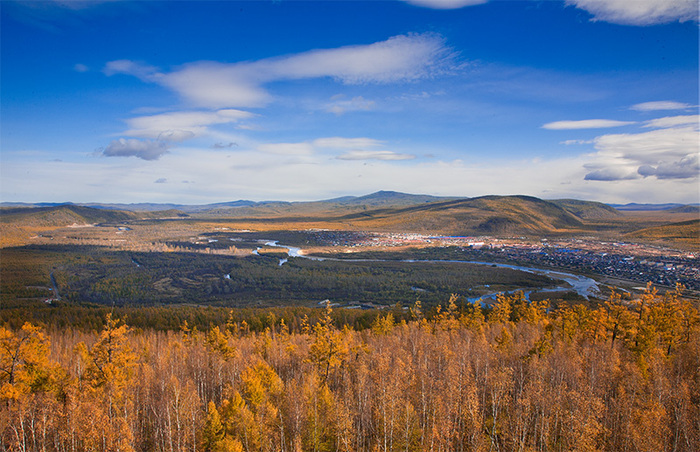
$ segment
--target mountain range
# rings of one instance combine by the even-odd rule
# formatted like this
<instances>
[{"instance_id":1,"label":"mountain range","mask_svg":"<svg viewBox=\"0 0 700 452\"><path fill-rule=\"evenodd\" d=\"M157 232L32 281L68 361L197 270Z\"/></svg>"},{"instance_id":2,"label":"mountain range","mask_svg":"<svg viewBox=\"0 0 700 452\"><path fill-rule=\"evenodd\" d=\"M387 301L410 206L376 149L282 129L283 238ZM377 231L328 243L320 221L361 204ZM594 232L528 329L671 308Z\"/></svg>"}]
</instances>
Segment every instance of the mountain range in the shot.
<instances>
[{"instance_id":1,"label":"mountain range","mask_svg":"<svg viewBox=\"0 0 700 452\"><path fill-rule=\"evenodd\" d=\"M61 203L36 203L6 202L0 203L0 208L15 207L31 207L35 208L74 205L106 210L117 210L137 212L147 212L177 210L187 213L232 213L227 211L231 209L251 208L284 211L309 211L326 209L330 206L337 207L358 207L367 209L391 206L396 207L443 201L474 199L479 198L447 197L404 193L392 191L379 191L374 193L362 196L346 196L325 200L305 202L270 201L260 201L242 200L196 205L188 204L166 203L76 203L69 202ZM605 204L596 202L576 200L549 200L572 210L576 210L578 205L582 210L587 206L608 206L617 211L654 211L669 210L689 213L700 210L700 204L693 204L687 205L675 203L657 204L642 204L638 203L618 204ZM585 218L591 218L589 214L579 210L578 214L583 214ZM604 209L611 213L611 209Z\"/></svg>"},{"instance_id":2,"label":"mountain range","mask_svg":"<svg viewBox=\"0 0 700 452\"><path fill-rule=\"evenodd\" d=\"M276 201L256 202L243 200L195 206L172 204L92 204L88 205L66 204L57 205L45 204L6 206L0 209L0 227L4 236L30 229L68 226L76 224L123 223L144 219L183 218L235 221L239 220L270 221L286 224L290 227L312 221L319 223L326 222L356 230L396 231L451 235L540 235L614 232L620 234L628 234L648 228L652 229L639 233L638 237L677 236L693 236L698 206L672 206L666 209L669 214L644 223L604 203L571 199L545 200L529 196L484 196L472 198L441 197L409 194L389 191L382 191L363 196L349 196L313 202L284 202ZM679 224L690 219L691 223Z\"/></svg>"},{"instance_id":3,"label":"mountain range","mask_svg":"<svg viewBox=\"0 0 700 452\"><path fill-rule=\"evenodd\" d=\"M629 203L627 204L608 204L612 207L620 211L669 211L690 213L700 211L700 204L690 204L688 205L675 203L657 204L649 204Z\"/></svg>"}]
</instances>

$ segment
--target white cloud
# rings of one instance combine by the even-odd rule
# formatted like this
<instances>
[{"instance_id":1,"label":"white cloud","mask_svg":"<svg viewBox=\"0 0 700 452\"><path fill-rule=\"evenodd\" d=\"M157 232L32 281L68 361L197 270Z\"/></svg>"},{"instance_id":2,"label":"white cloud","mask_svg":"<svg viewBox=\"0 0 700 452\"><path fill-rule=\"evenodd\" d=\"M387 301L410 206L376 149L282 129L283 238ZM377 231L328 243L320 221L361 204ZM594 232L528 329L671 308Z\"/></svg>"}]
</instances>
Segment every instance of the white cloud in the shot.
<instances>
[{"instance_id":1,"label":"white cloud","mask_svg":"<svg viewBox=\"0 0 700 452\"><path fill-rule=\"evenodd\" d=\"M684 22L698 19L698 5L696 0L566 0L566 3L587 11L593 15L593 20L625 25L639 25L643 26L675 22Z\"/></svg>"},{"instance_id":2,"label":"white cloud","mask_svg":"<svg viewBox=\"0 0 700 452\"><path fill-rule=\"evenodd\" d=\"M385 142L375 139L362 137L358 138L330 137L326 138L320 138L313 141L313 145L322 148L339 149L368 148L383 146Z\"/></svg>"},{"instance_id":3,"label":"white cloud","mask_svg":"<svg viewBox=\"0 0 700 452\"><path fill-rule=\"evenodd\" d=\"M653 101L651 102L646 102L633 105L630 109L638 111L647 111L670 110L682 110L692 108L692 106L686 103L682 103L673 101Z\"/></svg>"},{"instance_id":4,"label":"white cloud","mask_svg":"<svg viewBox=\"0 0 700 452\"><path fill-rule=\"evenodd\" d=\"M330 77L346 84L405 82L427 78L452 70L454 66L455 55L445 44L443 38L435 34L427 33L395 36L387 40L367 45L348 46L332 49L313 50L288 56L229 64L214 62L196 62L188 64L170 73L161 73L154 67L127 60L112 61L107 64L104 71L108 76L120 73L133 75L145 81L158 83L171 89L193 104L210 108L241 107L261 107L273 99L264 86L270 82Z\"/></svg>"},{"instance_id":5,"label":"white cloud","mask_svg":"<svg viewBox=\"0 0 700 452\"><path fill-rule=\"evenodd\" d=\"M178 70L165 75L159 79L159 83L171 89L190 102L198 106L211 108L234 107L259 107L267 104L272 100L272 96L261 86L266 82L259 79L263 76L262 72L256 72L251 63L227 64L212 62L199 62L189 64Z\"/></svg>"},{"instance_id":6,"label":"white cloud","mask_svg":"<svg viewBox=\"0 0 700 452\"><path fill-rule=\"evenodd\" d=\"M324 77L332 77L349 84L376 83L384 83L422 79L431 76L444 70L445 59L450 59L454 55L445 47L444 39L435 34L426 33L396 36L383 41L367 45L350 46L333 49L314 50L283 58L263 60L251 64L253 70L262 70L264 80L302 79Z\"/></svg>"},{"instance_id":7,"label":"white cloud","mask_svg":"<svg viewBox=\"0 0 700 452\"><path fill-rule=\"evenodd\" d=\"M678 161L666 162L662 162L655 167L648 165L643 165L638 169L638 173L644 177L655 176L659 179L678 179L697 178L700 173L700 160L698 154L691 154Z\"/></svg>"},{"instance_id":8,"label":"white cloud","mask_svg":"<svg viewBox=\"0 0 700 452\"><path fill-rule=\"evenodd\" d=\"M73 69L77 72L78 72L82 73L87 72L90 70L89 67L83 64L79 63L78 63L74 65Z\"/></svg>"},{"instance_id":9,"label":"white cloud","mask_svg":"<svg viewBox=\"0 0 700 452\"><path fill-rule=\"evenodd\" d=\"M601 152L623 158L651 164L666 158L680 158L690 154L697 153L700 145L700 138L697 128L691 127L684 127L680 128L663 129L634 134L613 134L600 136L595 139L595 147Z\"/></svg>"},{"instance_id":10,"label":"white cloud","mask_svg":"<svg viewBox=\"0 0 700 452\"><path fill-rule=\"evenodd\" d=\"M700 149L700 135L697 127L678 127L633 134L613 134L600 136L594 140L597 153L592 156L592 161L585 167L595 170L586 174L586 180L609 181L654 176L660 179L697 179L700 174L698 170L698 149Z\"/></svg>"},{"instance_id":11,"label":"white cloud","mask_svg":"<svg viewBox=\"0 0 700 452\"><path fill-rule=\"evenodd\" d=\"M366 160L392 161L411 160L417 158L414 154L378 149L384 147L385 142L370 138L362 137L353 138L337 137L323 137L311 141L291 143L267 143L257 144L250 148L263 154L271 154L281 156L300 157L292 162L307 164L320 164L313 157L322 154L326 156L331 155L336 160L353 161ZM238 164L237 169L247 168L253 165L246 162L242 167ZM238 155L243 155L239 150Z\"/></svg>"},{"instance_id":12,"label":"white cloud","mask_svg":"<svg viewBox=\"0 0 700 452\"><path fill-rule=\"evenodd\" d=\"M156 67L129 60L115 60L107 63L103 71L106 75L110 76L118 74L125 74L134 76L144 81L152 82L162 77L163 74L159 73Z\"/></svg>"},{"instance_id":13,"label":"white cloud","mask_svg":"<svg viewBox=\"0 0 700 452\"><path fill-rule=\"evenodd\" d=\"M605 128L611 128L633 124L636 122L599 119L592 119L590 120L568 120L552 122L543 125L542 128L552 130L565 130L582 129Z\"/></svg>"},{"instance_id":14,"label":"white cloud","mask_svg":"<svg viewBox=\"0 0 700 452\"><path fill-rule=\"evenodd\" d=\"M456 9L468 6L476 5L485 3L490 0L402 0L408 3L417 6L435 9Z\"/></svg>"},{"instance_id":15,"label":"white cloud","mask_svg":"<svg viewBox=\"0 0 700 452\"><path fill-rule=\"evenodd\" d=\"M326 105L326 111L333 113L337 115L341 115L347 112L356 111L368 111L374 108L376 102L368 100L361 96L358 96L348 100L343 100L339 98L335 98L332 102Z\"/></svg>"},{"instance_id":16,"label":"white cloud","mask_svg":"<svg viewBox=\"0 0 700 452\"><path fill-rule=\"evenodd\" d=\"M308 156L323 151L333 153L339 151L350 151L336 158L343 160L376 159L387 160L402 160L415 157L411 155L374 149L384 145L384 142L370 138L361 137L357 138L333 137L325 137L306 142L288 143L265 143L256 145L254 148L261 152L270 154L285 155Z\"/></svg>"},{"instance_id":17,"label":"white cloud","mask_svg":"<svg viewBox=\"0 0 700 452\"><path fill-rule=\"evenodd\" d=\"M281 155L310 155L315 151L311 144L304 142L300 143L276 143L262 144L257 147L258 150L262 152Z\"/></svg>"},{"instance_id":18,"label":"white cloud","mask_svg":"<svg viewBox=\"0 0 700 452\"><path fill-rule=\"evenodd\" d=\"M609 168L604 168L593 171L587 174L584 179L592 181L615 181L636 179L638 177L635 172L623 167L611 167Z\"/></svg>"},{"instance_id":19,"label":"white cloud","mask_svg":"<svg viewBox=\"0 0 700 452\"><path fill-rule=\"evenodd\" d=\"M551 198L571 197L609 202L698 202L697 179L663 179L652 177L604 182L584 179L585 174L601 168L583 167L592 160L590 156L567 156L555 159L543 159L536 163L530 160L476 161L417 160L401 162L328 159L326 155L311 155L303 158L264 153L243 147L231 153L208 149L188 148L173 149L166 158L145 164L137 159L123 159L118 166L103 159L61 163L61 171L56 171L56 164L45 158L4 160L0 172L4 199L19 199L31 201L170 202L200 204L239 198L258 200L319 200L347 194L358 195L370 193L381 189L449 196L475 196L489 194L523 194ZM154 184L154 179L166 178L169 183Z\"/></svg>"},{"instance_id":20,"label":"white cloud","mask_svg":"<svg viewBox=\"0 0 700 452\"><path fill-rule=\"evenodd\" d=\"M648 128L668 128L680 126L693 125L698 125L700 122L700 115L683 115L679 116L676 116L659 118L647 121L643 127Z\"/></svg>"},{"instance_id":21,"label":"white cloud","mask_svg":"<svg viewBox=\"0 0 700 452\"><path fill-rule=\"evenodd\" d=\"M590 144L594 142L591 140L579 140L573 139L571 140L566 140L562 142L560 142L560 144L569 145L573 145Z\"/></svg>"},{"instance_id":22,"label":"white cloud","mask_svg":"<svg viewBox=\"0 0 700 452\"><path fill-rule=\"evenodd\" d=\"M206 129L202 127L192 130L165 130L156 135L157 141L176 143L185 141L196 137L205 133ZM134 130L125 132L125 135L147 137L152 135L148 133L140 133L143 131L132 131Z\"/></svg>"},{"instance_id":23,"label":"white cloud","mask_svg":"<svg viewBox=\"0 0 700 452\"><path fill-rule=\"evenodd\" d=\"M157 160L164 154L168 152L169 145L162 141L127 139L121 138L111 142L108 146L101 150L102 155L109 157L137 157L144 160Z\"/></svg>"},{"instance_id":24,"label":"white cloud","mask_svg":"<svg viewBox=\"0 0 700 452\"><path fill-rule=\"evenodd\" d=\"M132 137L158 139L164 141L177 142L203 135L208 132L208 126L219 124L234 123L240 120L252 117L252 113L233 109L224 109L212 112L200 111L187 111L166 113L155 115L131 118L126 121L130 129L123 134Z\"/></svg>"},{"instance_id":25,"label":"white cloud","mask_svg":"<svg viewBox=\"0 0 700 452\"><path fill-rule=\"evenodd\" d=\"M378 151L356 150L352 150L336 157L339 160L375 160L394 161L415 159L416 155L398 153L391 151Z\"/></svg>"}]
</instances>

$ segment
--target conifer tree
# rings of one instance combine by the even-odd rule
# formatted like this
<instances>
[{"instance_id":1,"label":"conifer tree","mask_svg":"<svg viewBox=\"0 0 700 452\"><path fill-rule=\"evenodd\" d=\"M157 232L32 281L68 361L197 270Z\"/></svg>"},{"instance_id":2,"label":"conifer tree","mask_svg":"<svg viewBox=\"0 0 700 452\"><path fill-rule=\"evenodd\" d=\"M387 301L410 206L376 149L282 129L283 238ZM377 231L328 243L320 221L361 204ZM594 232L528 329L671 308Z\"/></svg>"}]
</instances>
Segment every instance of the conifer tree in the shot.
<instances>
[{"instance_id":1,"label":"conifer tree","mask_svg":"<svg viewBox=\"0 0 700 452\"><path fill-rule=\"evenodd\" d=\"M49 360L49 342L42 329L26 322L20 330L16 333L0 326L0 400L17 400L28 393L48 390L51 384L52 372L52 366Z\"/></svg>"},{"instance_id":2,"label":"conifer tree","mask_svg":"<svg viewBox=\"0 0 700 452\"><path fill-rule=\"evenodd\" d=\"M213 401L210 401L207 406L207 415L202 433L202 445L205 452L214 452L218 443L224 438L225 434L224 428L218 411Z\"/></svg>"},{"instance_id":3,"label":"conifer tree","mask_svg":"<svg viewBox=\"0 0 700 452\"><path fill-rule=\"evenodd\" d=\"M323 315L313 328L312 341L309 351L309 360L317 366L317 368L323 384L327 381L330 371L341 364L347 351L340 332L334 327L331 315L332 310L328 302Z\"/></svg>"}]
</instances>

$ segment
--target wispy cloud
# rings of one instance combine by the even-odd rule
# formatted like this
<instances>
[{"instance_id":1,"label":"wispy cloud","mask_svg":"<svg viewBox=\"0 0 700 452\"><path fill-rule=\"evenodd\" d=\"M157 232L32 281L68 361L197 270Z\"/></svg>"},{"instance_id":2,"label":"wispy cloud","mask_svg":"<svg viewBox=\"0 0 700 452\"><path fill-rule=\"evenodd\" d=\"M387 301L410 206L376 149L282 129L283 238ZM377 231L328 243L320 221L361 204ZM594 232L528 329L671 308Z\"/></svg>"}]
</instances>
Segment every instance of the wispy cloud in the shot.
<instances>
[{"instance_id":1,"label":"wispy cloud","mask_svg":"<svg viewBox=\"0 0 700 452\"><path fill-rule=\"evenodd\" d=\"M186 111L165 113L156 115L135 117L126 121L130 129L123 134L132 137L158 139L164 141L178 142L206 134L210 125L234 123L253 116L250 112L232 109L223 109L216 111Z\"/></svg>"},{"instance_id":2,"label":"wispy cloud","mask_svg":"<svg viewBox=\"0 0 700 452\"><path fill-rule=\"evenodd\" d=\"M260 145L257 149L262 152L281 155L311 155L314 151L314 147L309 143L304 142L300 143L269 143Z\"/></svg>"},{"instance_id":3,"label":"wispy cloud","mask_svg":"<svg viewBox=\"0 0 700 452\"><path fill-rule=\"evenodd\" d=\"M490 0L402 0L408 3L417 6L435 9L458 9L464 7L486 3Z\"/></svg>"},{"instance_id":4,"label":"wispy cloud","mask_svg":"<svg viewBox=\"0 0 700 452\"><path fill-rule=\"evenodd\" d=\"M573 139L571 140L566 140L559 143L562 144L569 146L570 145L575 145L590 144L594 142L591 140L587 140Z\"/></svg>"},{"instance_id":5,"label":"wispy cloud","mask_svg":"<svg viewBox=\"0 0 700 452\"><path fill-rule=\"evenodd\" d=\"M108 3L116 0L50 0L46 3L49 3L55 5L58 7L76 10L89 8L104 3Z\"/></svg>"},{"instance_id":6,"label":"wispy cloud","mask_svg":"<svg viewBox=\"0 0 700 452\"><path fill-rule=\"evenodd\" d=\"M679 115L681 116L664 117L651 120L647 121L643 127L648 128L667 128L690 125L696 125L700 124L700 115Z\"/></svg>"},{"instance_id":7,"label":"wispy cloud","mask_svg":"<svg viewBox=\"0 0 700 452\"><path fill-rule=\"evenodd\" d=\"M323 152L333 154L340 152L344 152L342 155L336 156L336 159L345 160L402 160L414 158L413 155L405 154L401 154L389 151L378 149L377 148L384 146L384 142L370 138L362 137L356 138L334 137L325 137L310 141L291 143L265 143L257 145L255 149L260 152L270 154L294 156L309 156Z\"/></svg>"},{"instance_id":8,"label":"wispy cloud","mask_svg":"<svg viewBox=\"0 0 700 452\"><path fill-rule=\"evenodd\" d=\"M116 0L30 0L28 1L2 1L1 5L4 11L23 22L43 30L55 33L65 31L61 24L69 20L73 25L87 23L92 16L100 13L100 5L107 3L127 3Z\"/></svg>"},{"instance_id":9,"label":"wispy cloud","mask_svg":"<svg viewBox=\"0 0 700 452\"><path fill-rule=\"evenodd\" d=\"M601 119L591 119L589 120L567 120L552 122L543 125L542 128L552 130L565 130L584 129L609 128L618 127L633 124L636 122Z\"/></svg>"},{"instance_id":10,"label":"wispy cloud","mask_svg":"<svg viewBox=\"0 0 700 452\"><path fill-rule=\"evenodd\" d=\"M654 101L650 102L647 102L636 104L630 107L631 110L642 111L648 111L671 110L682 110L692 108L693 106L686 103L682 103L674 101Z\"/></svg>"},{"instance_id":11,"label":"wispy cloud","mask_svg":"<svg viewBox=\"0 0 700 452\"><path fill-rule=\"evenodd\" d=\"M646 26L673 22L698 21L697 1L693 0L565 0L565 3L589 12L593 17L592 21L601 21L623 25ZM401 0L407 3L417 6L435 9L456 9L486 3L490 0Z\"/></svg>"},{"instance_id":12,"label":"wispy cloud","mask_svg":"<svg viewBox=\"0 0 700 452\"><path fill-rule=\"evenodd\" d=\"M566 0L567 4L587 11L592 14L594 21L602 21L624 25L646 26L673 22L698 21L698 6L696 0Z\"/></svg>"},{"instance_id":13,"label":"wispy cloud","mask_svg":"<svg viewBox=\"0 0 700 452\"><path fill-rule=\"evenodd\" d=\"M390 161L411 160L416 158L416 155L398 153L391 151L377 151L353 150L336 157L339 160L377 160Z\"/></svg>"},{"instance_id":14,"label":"wispy cloud","mask_svg":"<svg viewBox=\"0 0 700 452\"><path fill-rule=\"evenodd\" d=\"M340 149L375 148L373 147L383 146L386 142L378 140L364 137L356 138L334 137L330 137L326 138L320 138L313 141L314 145L321 148Z\"/></svg>"},{"instance_id":15,"label":"wispy cloud","mask_svg":"<svg viewBox=\"0 0 700 452\"><path fill-rule=\"evenodd\" d=\"M330 137L326 138L320 138L313 141L313 145L318 148L339 151L337 150L346 151L335 157L338 160L354 161L367 160L398 161L416 159L415 155L406 153L402 153L381 149L385 146L385 142L378 140L364 137L358 138Z\"/></svg>"},{"instance_id":16,"label":"wispy cloud","mask_svg":"<svg viewBox=\"0 0 700 452\"><path fill-rule=\"evenodd\" d=\"M413 81L428 78L453 70L455 66L456 56L453 50L446 46L443 38L436 34L427 33L395 36L387 40L367 45L349 46L331 49L314 50L288 56L228 64L215 62L193 62L171 72L164 72L152 66L128 60L120 60L107 63L104 72L108 75L129 74L148 82L157 83L174 91L192 104L208 108L259 107L268 104L273 98L265 86L274 81L309 79L329 77L346 84L385 83Z\"/></svg>"},{"instance_id":17,"label":"wispy cloud","mask_svg":"<svg viewBox=\"0 0 700 452\"><path fill-rule=\"evenodd\" d=\"M125 74L134 76L144 81L151 82L155 82L163 76L155 66L148 65L144 63L130 60L115 60L107 63L102 71L108 76L112 76L118 74Z\"/></svg>"},{"instance_id":18,"label":"wispy cloud","mask_svg":"<svg viewBox=\"0 0 700 452\"><path fill-rule=\"evenodd\" d=\"M333 113L339 116L348 112L357 111L368 111L373 109L375 105L375 101L368 100L361 96L357 96L350 99L344 99L343 96L335 96L332 100L332 102L326 105L326 111Z\"/></svg>"}]
</instances>

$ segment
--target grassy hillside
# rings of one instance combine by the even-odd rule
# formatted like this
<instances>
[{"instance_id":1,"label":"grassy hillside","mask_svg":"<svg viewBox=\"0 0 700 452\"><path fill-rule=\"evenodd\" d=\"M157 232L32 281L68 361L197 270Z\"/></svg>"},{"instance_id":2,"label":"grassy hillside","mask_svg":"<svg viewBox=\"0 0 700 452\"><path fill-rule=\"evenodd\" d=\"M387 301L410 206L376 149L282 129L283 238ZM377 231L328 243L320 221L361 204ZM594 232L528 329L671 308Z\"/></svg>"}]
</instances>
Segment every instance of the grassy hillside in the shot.
<instances>
[{"instance_id":1,"label":"grassy hillside","mask_svg":"<svg viewBox=\"0 0 700 452\"><path fill-rule=\"evenodd\" d=\"M668 210L668 212L673 213L689 213L700 214L700 206L696 205L686 205L684 206L676 207Z\"/></svg>"},{"instance_id":2,"label":"grassy hillside","mask_svg":"<svg viewBox=\"0 0 700 452\"><path fill-rule=\"evenodd\" d=\"M205 215L217 217L250 218L270 218L276 216L294 217L343 215L376 209L406 207L456 199L452 198L409 194L391 191L381 191L367 195L358 197L350 196L318 201L304 202L281 202L275 201L255 203L245 206L218 206L200 211Z\"/></svg>"},{"instance_id":3,"label":"grassy hillside","mask_svg":"<svg viewBox=\"0 0 700 452\"><path fill-rule=\"evenodd\" d=\"M0 246L11 246L25 243L31 236L60 227L73 226L84 226L103 223L120 224L129 221L147 218L162 218L187 216L181 212L174 210L155 212L132 212L113 210L106 210L74 205L59 205L61 206L30 208L22 207L0 208Z\"/></svg>"},{"instance_id":4,"label":"grassy hillside","mask_svg":"<svg viewBox=\"0 0 700 452\"><path fill-rule=\"evenodd\" d=\"M61 205L63 206L32 208L14 208L0 209L0 222L5 223L19 223L23 226L28 227L68 226L74 224L89 224L111 222L109 223L121 222L138 218L138 215L132 212L103 210L74 205Z\"/></svg>"},{"instance_id":5,"label":"grassy hillside","mask_svg":"<svg viewBox=\"0 0 700 452\"><path fill-rule=\"evenodd\" d=\"M596 202L571 199L561 199L550 201L578 217L585 220L603 220L619 218L623 215L618 210L606 204Z\"/></svg>"},{"instance_id":6,"label":"grassy hillside","mask_svg":"<svg viewBox=\"0 0 700 452\"><path fill-rule=\"evenodd\" d=\"M670 240L683 242L698 245L700 245L700 220L690 220L666 225L647 228L625 234L625 237L639 239Z\"/></svg>"},{"instance_id":7,"label":"grassy hillside","mask_svg":"<svg viewBox=\"0 0 700 452\"><path fill-rule=\"evenodd\" d=\"M484 197L438 202L398 209L390 209L374 210L346 216L344 220L355 226L388 230L400 230L457 235L502 235L555 232L565 230L577 230L584 227L582 221L571 213L551 202L532 197L522 196L486 196Z\"/></svg>"},{"instance_id":8,"label":"grassy hillside","mask_svg":"<svg viewBox=\"0 0 700 452\"><path fill-rule=\"evenodd\" d=\"M560 231L580 230L586 226L580 217L552 202L526 196L492 196L458 199L403 194L394 192L379 192L365 197L340 199L305 203L266 203L244 208L211 211L207 214L219 218L227 216L237 219L249 218L259 220L264 219L287 222L289 226L302 220L340 224L349 229L412 232L459 235L503 235L559 232ZM583 210L585 203L581 202L577 211ZM597 209L597 202L594 207L586 207L590 211Z\"/></svg>"},{"instance_id":9,"label":"grassy hillside","mask_svg":"<svg viewBox=\"0 0 700 452\"><path fill-rule=\"evenodd\" d=\"M610 206L595 202L567 199L549 201L527 196L490 196L456 199L382 191L361 197L345 197L313 202L245 202L223 203L205 212L196 213L191 217L179 210L155 212L137 212L72 205L32 208L13 207L0 209L0 247L27 243L28 238L60 227L100 224L120 224L147 219L187 217L196 221L228 222L226 227L258 230L271 227L275 229L295 230L317 228L395 232L410 232L445 235L489 235L496 236L569 234L584 233L618 237L677 240L687 244L698 243L697 227L685 221L698 218L689 208L644 212L620 212ZM184 223L169 222L170 229ZM159 222L158 230L165 224Z\"/></svg>"},{"instance_id":10,"label":"grassy hillside","mask_svg":"<svg viewBox=\"0 0 700 452\"><path fill-rule=\"evenodd\" d=\"M340 198L334 201L338 204L347 206L380 207L393 207L408 206L436 202L458 199L459 198L440 197L425 195L419 195L409 194L392 191L381 191L364 196ZM329 200L328 202L332 202L335 200Z\"/></svg>"}]
</instances>

